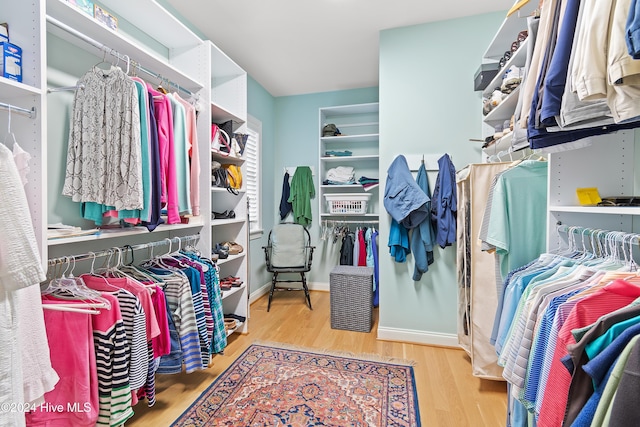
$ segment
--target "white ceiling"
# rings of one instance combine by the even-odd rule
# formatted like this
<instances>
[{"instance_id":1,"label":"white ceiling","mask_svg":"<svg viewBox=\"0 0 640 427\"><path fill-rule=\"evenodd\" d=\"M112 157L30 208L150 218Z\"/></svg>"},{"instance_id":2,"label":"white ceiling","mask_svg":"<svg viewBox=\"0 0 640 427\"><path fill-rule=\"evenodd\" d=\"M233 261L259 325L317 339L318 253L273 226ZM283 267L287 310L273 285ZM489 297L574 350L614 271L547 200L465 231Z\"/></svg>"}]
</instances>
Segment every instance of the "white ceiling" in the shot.
<instances>
[{"instance_id":1,"label":"white ceiling","mask_svg":"<svg viewBox=\"0 0 640 427\"><path fill-rule=\"evenodd\" d=\"M509 9L514 0L167 0L169 4L203 33L245 70L274 97L378 86L379 34L381 30Z\"/></svg>"}]
</instances>

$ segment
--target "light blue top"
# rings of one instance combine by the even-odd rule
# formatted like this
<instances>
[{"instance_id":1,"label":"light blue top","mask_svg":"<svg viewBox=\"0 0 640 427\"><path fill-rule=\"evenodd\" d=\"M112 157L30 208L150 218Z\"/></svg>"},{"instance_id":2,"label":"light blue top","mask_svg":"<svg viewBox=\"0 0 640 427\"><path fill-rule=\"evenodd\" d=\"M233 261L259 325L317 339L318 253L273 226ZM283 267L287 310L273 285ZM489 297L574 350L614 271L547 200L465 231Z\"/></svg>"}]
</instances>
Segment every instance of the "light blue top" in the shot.
<instances>
[{"instance_id":1,"label":"light blue top","mask_svg":"<svg viewBox=\"0 0 640 427\"><path fill-rule=\"evenodd\" d=\"M502 277L506 277L510 271L528 263L540 255L545 249L546 243L547 175L548 163L539 161L527 160L506 171L498 178L494 191L491 210L491 215L487 238L487 242L495 246L497 253L500 258Z\"/></svg>"}]
</instances>

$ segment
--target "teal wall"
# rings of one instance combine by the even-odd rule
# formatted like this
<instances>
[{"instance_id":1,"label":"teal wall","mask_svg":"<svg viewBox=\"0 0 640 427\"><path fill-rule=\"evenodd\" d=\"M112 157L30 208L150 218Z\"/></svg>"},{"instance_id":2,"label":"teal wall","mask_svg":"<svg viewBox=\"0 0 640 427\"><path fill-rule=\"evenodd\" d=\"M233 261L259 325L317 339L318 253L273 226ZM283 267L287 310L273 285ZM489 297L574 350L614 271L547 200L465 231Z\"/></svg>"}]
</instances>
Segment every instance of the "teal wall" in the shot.
<instances>
[{"instance_id":1,"label":"teal wall","mask_svg":"<svg viewBox=\"0 0 640 427\"><path fill-rule=\"evenodd\" d=\"M339 244L334 244L320 240L318 192L319 140L319 108L324 107L374 102L378 102L378 87L282 97L275 98L275 131L276 139L274 147L273 172L270 176L264 174L263 188L273 187L275 194L273 210L274 214L271 225L265 219L264 224L265 230L280 221L278 212L285 167L306 165L313 167L315 174L314 179L316 186L316 198L312 199L312 208L313 222L309 230L312 237L312 243L317 247L314 253L312 269L308 276L310 282L328 284L330 270L338 264ZM291 221L290 214L284 221Z\"/></svg>"},{"instance_id":2,"label":"teal wall","mask_svg":"<svg viewBox=\"0 0 640 427\"><path fill-rule=\"evenodd\" d=\"M270 282L271 278L264 266L264 253L262 247L267 244L268 231L275 220L275 209L276 188L273 184L274 166L276 155L275 145L276 137L275 127L276 119L276 98L267 92L262 86L249 76L247 84L247 113L262 122L261 161L261 210L262 222L265 233L259 238L252 239L250 243L250 260L249 264L250 284L250 293L255 291L263 285Z\"/></svg>"},{"instance_id":3,"label":"teal wall","mask_svg":"<svg viewBox=\"0 0 640 427\"><path fill-rule=\"evenodd\" d=\"M449 153L457 169L481 160L479 143L469 142L469 138L481 138L481 98L473 89L473 76L480 63L485 49L504 17L502 12L381 31L380 38L380 132L381 177L386 176L386 169L397 154L412 155ZM418 283L412 280L414 265L412 256L403 264L393 263L386 249L389 232L390 217L385 213L381 216L380 235L380 291L379 327L428 333L455 334L457 302L456 246L435 250L435 262ZM435 175L430 174L431 189L435 183Z\"/></svg>"}]
</instances>

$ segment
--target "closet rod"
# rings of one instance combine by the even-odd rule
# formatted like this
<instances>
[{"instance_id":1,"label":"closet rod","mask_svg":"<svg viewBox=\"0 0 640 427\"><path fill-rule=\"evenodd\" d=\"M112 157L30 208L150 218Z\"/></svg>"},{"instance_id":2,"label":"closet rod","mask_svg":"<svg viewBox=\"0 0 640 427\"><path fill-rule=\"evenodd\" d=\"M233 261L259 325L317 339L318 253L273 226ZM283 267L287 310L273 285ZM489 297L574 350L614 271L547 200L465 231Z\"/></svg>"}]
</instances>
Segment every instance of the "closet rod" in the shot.
<instances>
[{"instance_id":1,"label":"closet rod","mask_svg":"<svg viewBox=\"0 0 640 427\"><path fill-rule=\"evenodd\" d=\"M78 89L82 90L86 87L82 84L79 85L71 86L58 87L46 89L48 93L66 91L74 91Z\"/></svg>"},{"instance_id":2,"label":"closet rod","mask_svg":"<svg viewBox=\"0 0 640 427\"><path fill-rule=\"evenodd\" d=\"M573 226L562 224L557 224L557 231L568 234L570 233L579 234L589 233L589 235L597 235L597 238L602 233L604 238L613 240L617 242L640 245L640 234L600 229L595 229L587 227Z\"/></svg>"},{"instance_id":3,"label":"closet rod","mask_svg":"<svg viewBox=\"0 0 640 427\"><path fill-rule=\"evenodd\" d=\"M30 109L26 109L21 107L14 106L6 103L0 102L0 109L6 110L10 112L11 113L15 112L16 113L28 116L30 118L35 118L36 114L36 110L34 106Z\"/></svg>"},{"instance_id":4,"label":"closet rod","mask_svg":"<svg viewBox=\"0 0 640 427\"><path fill-rule=\"evenodd\" d=\"M331 223L332 225L349 224L379 224L379 220L360 221L354 220L347 220L343 221L339 220L324 220L325 224Z\"/></svg>"},{"instance_id":5,"label":"closet rod","mask_svg":"<svg viewBox=\"0 0 640 427\"><path fill-rule=\"evenodd\" d=\"M49 267L59 263L74 262L88 260L100 257L108 256L113 253L113 249L119 249L123 251L131 250L134 251L159 246L181 242L187 242L191 240L197 241L201 237L197 234L195 235L181 236L169 238L163 240L141 244L131 246L111 248L109 249L95 252L49 259L48 261Z\"/></svg>"},{"instance_id":6,"label":"closet rod","mask_svg":"<svg viewBox=\"0 0 640 427\"><path fill-rule=\"evenodd\" d=\"M75 29L48 15L47 14L46 21L61 29L95 47L123 61L131 62L131 59L127 55L123 55L111 48L95 40ZM140 63L136 62L135 68L143 72L168 84L192 97L197 97L197 95L176 83L163 78L161 75L143 67Z\"/></svg>"}]
</instances>

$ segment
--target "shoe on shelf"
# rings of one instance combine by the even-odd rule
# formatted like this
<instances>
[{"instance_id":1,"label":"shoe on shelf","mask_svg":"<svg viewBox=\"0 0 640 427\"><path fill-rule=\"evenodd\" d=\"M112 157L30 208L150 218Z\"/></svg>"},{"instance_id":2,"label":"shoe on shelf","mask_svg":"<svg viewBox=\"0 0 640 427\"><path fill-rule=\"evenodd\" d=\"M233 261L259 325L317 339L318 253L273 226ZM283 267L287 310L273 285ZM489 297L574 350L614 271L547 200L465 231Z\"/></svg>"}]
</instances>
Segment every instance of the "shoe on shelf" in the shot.
<instances>
[{"instance_id":1,"label":"shoe on shelf","mask_svg":"<svg viewBox=\"0 0 640 427\"><path fill-rule=\"evenodd\" d=\"M225 330L229 331L235 329L237 325L237 323L235 319L224 319L224 322Z\"/></svg>"},{"instance_id":2,"label":"shoe on shelf","mask_svg":"<svg viewBox=\"0 0 640 427\"><path fill-rule=\"evenodd\" d=\"M234 319L242 323L246 321L246 317L242 316L232 313L228 314L224 314L223 318L224 317L226 319Z\"/></svg>"},{"instance_id":3,"label":"shoe on shelf","mask_svg":"<svg viewBox=\"0 0 640 427\"><path fill-rule=\"evenodd\" d=\"M244 249L241 245L235 242L223 242L222 245L227 246L229 251L230 256L231 255L236 255L242 253Z\"/></svg>"},{"instance_id":4,"label":"shoe on shelf","mask_svg":"<svg viewBox=\"0 0 640 427\"><path fill-rule=\"evenodd\" d=\"M501 87L501 91L504 93L510 93L521 83L524 72L524 68L519 67L515 66L510 66L504 74L503 77L503 81Z\"/></svg>"},{"instance_id":5,"label":"shoe on shelf","mask_svg":"<svg viewBox=\"0 0 640 427\"><path fill-rule=\"evenodd\" d=\"M220 213L213 211L212 212L212 219L234 219L235 217L235 212L232 210L225 210L224 212Z\"/></svg>"},{"instance_id":6,"label":"shoe on shelf","mask_svg":"<svg viewBox=\"0 0 640 427\"><path fill-rule=\"evenodd\" d=\"M229 248L220 244L216 244L216 247L212 249L212 253L218 255L219 259L224 259L228 258L229 254Z\"/></svg>"}]
</instances>

